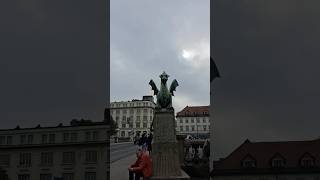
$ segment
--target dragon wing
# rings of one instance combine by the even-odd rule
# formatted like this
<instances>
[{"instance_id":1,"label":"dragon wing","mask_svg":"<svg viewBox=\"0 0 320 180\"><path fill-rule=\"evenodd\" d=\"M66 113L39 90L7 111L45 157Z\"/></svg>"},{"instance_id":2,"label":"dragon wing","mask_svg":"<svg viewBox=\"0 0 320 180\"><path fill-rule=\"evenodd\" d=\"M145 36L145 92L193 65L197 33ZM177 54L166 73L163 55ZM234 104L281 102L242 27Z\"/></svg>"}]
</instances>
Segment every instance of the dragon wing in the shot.
<instances>
[{"instance_id":1,"label":"dragon wing","mask_svg":"<svg viewBox=\"0 0 320 180\"><path fill-rule=\"evenodd\" d=\"M154 90L154 95L157 95L159 91L156 85L153 80L150 80L149 84L152 88L153 92Z\"/></svg>"},{"instance_id":2,"label":"dragon wing","mask_svg":"<svg viewBox=\"0 0 320 180\"><path fill-rule=\"evenodd\" d=\"M176 91L176 87L179 86L179 85L176 79L174 79L170 86L170 92L173 97L174 95L173 91Z\"/></svg>"}]
</instances>

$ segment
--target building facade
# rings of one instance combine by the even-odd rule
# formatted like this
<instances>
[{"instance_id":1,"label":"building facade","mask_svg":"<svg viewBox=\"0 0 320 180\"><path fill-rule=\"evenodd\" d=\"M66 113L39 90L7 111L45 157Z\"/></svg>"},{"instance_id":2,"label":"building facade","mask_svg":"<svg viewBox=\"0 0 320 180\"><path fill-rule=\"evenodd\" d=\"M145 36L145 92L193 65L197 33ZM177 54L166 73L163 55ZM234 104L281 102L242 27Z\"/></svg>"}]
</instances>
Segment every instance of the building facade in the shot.
<instances>
[{"instance_id":1,"label":"building facade","mask_svg":"<svg viewBox=\"0 0 320 180\"><path fill-rule=\"evenodd\" d=\"M112 117L116 122L118 124L118 128L117 137L128 138L128 137L132 138L136 135L145 132L150 132L150 128L153 120L154 115L155 103L152 96L143 96L143 100L137 100L116 102L112 102L110 106L110 112Z\"/></svg>"},{"instance_id":2,"label":"building facade","mask_svg":"<svg viewBox=\"0 0 320 180\"><path fill-rule=\"evenodd\" d=\"M71 180L106 180L108 175L107 152L108 137L107 132L107 125L103 122L92 122L72 121L71 125L65 126L61 124L55 127L42 127L38 126L34 128L20 128L0 130L0 167L5 170L10 180Z\"/></svg>"},{"instance_id":3,"label":"building facade","mask_svg":"<svg viewBox=\"0 0 320 180\"><path fill-rule=\"evenodd\" d=\"M211 177L215 180L320 180L320 139L315 140L301 141L264 142L251 142L247 140L229 155L225 158L215 162L214 167L211 173Z\"/></svg>"},{"instance_id":4,"label":"building facade","mask_svg":"<svg viewBox=\"0 0 320 180\"><path fill-rule=\"evenodd\" d=\"M209 110L209 106L186 106L183 110L177 113L176 118L176 128L177 134L191 135L195 137L205 138L209 138L210 132L210 121Z\"/></svg>"}]
</instances>

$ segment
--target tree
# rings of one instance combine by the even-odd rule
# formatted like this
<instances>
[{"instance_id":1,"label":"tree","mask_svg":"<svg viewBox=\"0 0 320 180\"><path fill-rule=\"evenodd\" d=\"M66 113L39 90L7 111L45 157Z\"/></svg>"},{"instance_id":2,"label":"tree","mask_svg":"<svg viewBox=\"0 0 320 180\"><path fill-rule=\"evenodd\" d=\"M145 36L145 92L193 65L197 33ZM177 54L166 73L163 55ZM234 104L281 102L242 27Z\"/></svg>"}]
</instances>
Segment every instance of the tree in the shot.
<instances>
[{"instance_id":1,"label":"tree","mask_svg":"<svg viewBox=\"0 0 320 180\"><path fill-rule=\"evenodd\" d=\"M110 136L115 135L117 132L118 124L114 121L112 117L110 115L110 125L109 123L110 127Z\"/></svg>"},{"instance_id":2,"label":"tree","mask_svg":"<svg viewBox=\"0 0 320 180\"><path fill-rule=\"evenodd\" d=\"M109 130L110 136L111 136L116 134L117 132L118 125L113 119L110 113L110 109L108 108L106 108L104 114L104 120L109 126L110 132Z\"/></svg>"}]
</instances>

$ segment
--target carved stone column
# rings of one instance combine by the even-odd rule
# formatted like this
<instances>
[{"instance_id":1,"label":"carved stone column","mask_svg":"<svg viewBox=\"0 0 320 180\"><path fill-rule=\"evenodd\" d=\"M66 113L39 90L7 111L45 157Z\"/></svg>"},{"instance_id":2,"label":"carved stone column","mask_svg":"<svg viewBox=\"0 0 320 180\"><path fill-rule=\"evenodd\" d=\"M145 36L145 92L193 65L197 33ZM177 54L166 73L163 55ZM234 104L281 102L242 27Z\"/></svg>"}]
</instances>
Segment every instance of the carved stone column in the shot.
<instances>
[{"instance_id":1,"label":"carved stone column","mask_svg":"<svg viewBox=\"0 0 320 180\"><path fill-rule=\"evenodd\" d=\"M154 117L153 128L154 126L154 134L152 148L153 150L151 154L153 163L153 176L151 179L171 180L176 179L189 179L189 177L181 170L179 158L178 144L176 139L175 124L175 117L173 109L156 109Z\"/></svg>"}]
</instances>

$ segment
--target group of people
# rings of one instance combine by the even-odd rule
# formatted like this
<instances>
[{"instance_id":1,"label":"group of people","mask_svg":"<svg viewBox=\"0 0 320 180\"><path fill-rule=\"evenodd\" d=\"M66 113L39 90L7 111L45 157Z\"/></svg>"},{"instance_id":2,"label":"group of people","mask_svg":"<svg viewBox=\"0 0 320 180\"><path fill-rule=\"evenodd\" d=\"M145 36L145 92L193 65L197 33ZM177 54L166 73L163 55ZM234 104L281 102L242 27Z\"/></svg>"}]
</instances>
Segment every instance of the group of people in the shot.
<instances>
[{"instance_id":1,"label":"group of people","mask_svg":"<svg viewBox=\"0 0 320 180\"><path fill-rule=\"evenodd\" d=\"M152 142L153 136L151 132L148 136L146 132L144 132L140 138L139 135L136 136L135 141L134 143L139 145L140 147L146 151L149 151L150 154L152 150Z\"/></svg>"}]
</instances>

